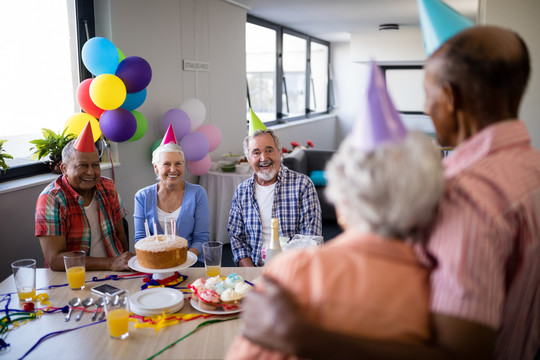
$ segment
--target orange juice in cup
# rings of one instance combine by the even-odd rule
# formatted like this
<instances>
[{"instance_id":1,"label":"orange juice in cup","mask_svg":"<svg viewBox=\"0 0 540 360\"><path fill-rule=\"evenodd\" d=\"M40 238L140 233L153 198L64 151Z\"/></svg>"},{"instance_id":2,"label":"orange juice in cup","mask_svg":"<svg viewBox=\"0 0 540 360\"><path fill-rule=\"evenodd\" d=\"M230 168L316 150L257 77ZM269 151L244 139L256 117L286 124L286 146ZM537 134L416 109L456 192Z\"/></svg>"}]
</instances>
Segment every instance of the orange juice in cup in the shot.
<instances>
[{"instance_id":1,"label":"orange juice in cup","mask_svg":"<svg viewBox=\"0 0 540 360\"><path fill-rule=\"evenodd\" d=\"M28 287L30 288L26 288L18 289L18 296L21 302L29 299L33 299L36 295L36 292L34 288Z\"/></svg>"},{"instance_id":2,"label":"orange juice in cup","mask_svg":"<svg viewBox=\"0 0 540 360\"><path fill-rule=\"evenodd\" d=\"M83 251L75 251L66 253L63 257L68 281L69 288L73 290L79 290L85 288L85 263L86 253Z\"/></svg>"},{"instance_id":3,"label":"orange juice in cup","mask_svg":"<svg viewBox=\"0 0 540 360\"><path fill-rule=\"evenodd\" d=\"M221 266L207 266L206 269L206 275L207 277L211 277L220 276L221 272Z\"/></svg>"},{"instance_id":4,"label":"orange juice in cup","mask_svg":"<svg viewBox=\"0 0 540 360\"><path fill-rule=\"evenodd\" d=\"M130 311L129 304L129 292L125 290L118 295L107 295L105 298L105 306L104 304L108 329L110 337L116 339L126 339L129 335L129 315Z\"/></svg>"},{"instance_id":5,"label":"orange juice in cup","mask_svg":"<svg viewBox=\"0 0 540 360\"><path fill-rule=\"evenodd\" d=\"M85 285L85 267L83 266L76 266L74 267L68 268L66 271L67 274L68 284L71 289L80 289L84 287Z\"/></svg>"},{"instance_id":6,"label":"orange juice in cup","mask_svg":"<svg viewBox=\"0 0 540 360\"><path fill-rule=\"evenodd\" d=\"M122 338L123 334L128 334L129 330L128 328L129 320L129 311L125 309L116 309L111 311L107 314L106 319L110 336L114 338Z\"/></svg>"},{"instance_id":7,"label":"orange juice in cup","mask_svg":"<svg viewBox=\"0 0 540 360\"><path fill-rule=\"evenodd\" d=\"M13 278L17 289L19 301L32 301L35 296L36 292L36 261L33 259L23 259L13 262L11 265L13 273Z\"/></svg>"}]
</instances>

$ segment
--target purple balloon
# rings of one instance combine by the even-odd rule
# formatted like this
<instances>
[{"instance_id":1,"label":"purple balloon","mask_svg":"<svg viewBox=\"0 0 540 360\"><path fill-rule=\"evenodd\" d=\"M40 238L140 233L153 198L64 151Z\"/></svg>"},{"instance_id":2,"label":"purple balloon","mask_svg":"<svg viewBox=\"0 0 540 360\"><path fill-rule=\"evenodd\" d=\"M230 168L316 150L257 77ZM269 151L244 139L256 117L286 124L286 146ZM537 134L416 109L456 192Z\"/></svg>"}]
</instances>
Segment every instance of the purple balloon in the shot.
<instances>
[{"instance_id":1,"label":"purple balloon","mask_svg":"<svg viewBox=\"0 0 540 360\"><path fill-rule=\"evenodd\" d=\"M141 91L147 87L151 80L152 76L152 71L148 62L140 57L132 56L126 58L119 63L115 75L123 81L126 87L127 93L136 93Z\"/></svg>"},{"instance_id":2,"label":"purple balloon","mask_svg":"<svg viewBox=\"0 0 540 360\"><path fill-rule=\"evenodd\" d=\"M185 135L190 132L191 124L189 117L184 111L176 108L170 110L165 113L162 119L162 127L164 132L166 132L169 126L172 125L175 136L178 142Z\"/></svg>"},{"instance_id":3,"label":"purple balloon","mask_svg":"<svg viewBox=\"0 0 540 360\"><path fill-rule=\"evenodd\" d=\"M202 133L208 139L210 148L209 147L209 152L214 151L219 145L221 141L222 137L222 135L218 127L208 124L207 125L203 125L197 128L196 132Z\"/></svg>"},{"instance_id":4,"label":"purple balloon","mask_svg":"<svg viewBox=\"0 0 540 360\"><path fill-rule=\"evenodd\" d=\"M117 109L105 111L102 115L99 122L102 133L111 141L122 142L129 140L135 134L137 127L137 122L135 116L128 110L121 108L117 108Z\"/></svg>"},{"instance_id":5,"label":"purple balloon","mask_svg":"<svg viewBox=\"0 0 540 360\"><path fill-rule=\"evenodd\" d=\"M206 156L209 151L209 143L207 139L203 134L196 132L192 132L185 135L180 141L180 145L184 152L185 160L194 162L202 159Z\"/></svg>"}]
</instances>

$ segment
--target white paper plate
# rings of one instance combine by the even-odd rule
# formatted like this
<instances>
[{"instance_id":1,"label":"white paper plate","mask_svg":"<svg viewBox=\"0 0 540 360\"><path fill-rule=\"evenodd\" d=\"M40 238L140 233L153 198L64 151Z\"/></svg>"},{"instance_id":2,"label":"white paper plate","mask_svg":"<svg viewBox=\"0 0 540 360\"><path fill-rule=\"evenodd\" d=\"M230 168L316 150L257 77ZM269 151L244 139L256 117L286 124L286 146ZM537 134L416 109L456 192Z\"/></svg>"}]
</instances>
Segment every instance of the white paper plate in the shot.
<instances>
[{"instance_id":1,"label":"white paper plate","mask_svg":"<svg viewBox=\"0 0 540 360\"><path fill-rule=\"evenodd\" d=\"M184 305L184 296L182 292L175 289L167 288L152 288L150 289L140 291L130 296L130 301L131 311L137 314L145 316L149 316L161 314L162 312L171 313L179 311Z\"/></svg>"},{"instance_id":2,"label":"white paper plate","mask_svg":"<svg viewBox=\"0 0 540 360\"><path fill-rule=\"evenodd\" d=\"M189 250L187 253L187 260L183 263L177 266L172 268L160 269L152 269L146 268L141 266L138 261L136 256L131 257L128 262L128 266L132 269L140 272L149 273L164 273L178 271L190 267L197 262L197 256Z\"/></svg>"},{"instance_id":3,"label":"white paper plate","mask_svg":"<svg viewBox=\"0 0 540 360\"><path fill-rule=\"evenodd\" d=\"M192 298L191 297L190 303L193 308L201 312L210 314L221 315L226 315L238 313L242 310L239 308L232 310L223 310L219 308L218 308L214 311L205 310L200 308L198 304L198 301Z\"/></svg>"}]
</instances>

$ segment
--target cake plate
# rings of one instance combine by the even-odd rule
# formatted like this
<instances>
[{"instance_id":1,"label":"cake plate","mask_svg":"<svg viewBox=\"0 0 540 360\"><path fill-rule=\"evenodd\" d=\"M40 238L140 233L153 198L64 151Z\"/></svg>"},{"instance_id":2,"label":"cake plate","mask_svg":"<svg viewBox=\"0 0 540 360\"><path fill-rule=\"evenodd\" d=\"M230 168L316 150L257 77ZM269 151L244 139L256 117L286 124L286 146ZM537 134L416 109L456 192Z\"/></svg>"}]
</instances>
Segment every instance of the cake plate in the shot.
<instances>
[{"instance_id":1,"label":"cake plate","mask_svg":"<svg viewBox=\"0 0 540 360\"><path fill-rule=\"evenodd\" d=\"M152 278L156 280L164 279L174 275L174 272L182 270L190 267L197 262L197 256L188 250L187 254L187 258L185 262L175 267L162 269L151 269L140 266L136 256L131 257L128 262L128 266L132 269L141 272L148 273L152 273Z\"/></svg>"}]
</instances>

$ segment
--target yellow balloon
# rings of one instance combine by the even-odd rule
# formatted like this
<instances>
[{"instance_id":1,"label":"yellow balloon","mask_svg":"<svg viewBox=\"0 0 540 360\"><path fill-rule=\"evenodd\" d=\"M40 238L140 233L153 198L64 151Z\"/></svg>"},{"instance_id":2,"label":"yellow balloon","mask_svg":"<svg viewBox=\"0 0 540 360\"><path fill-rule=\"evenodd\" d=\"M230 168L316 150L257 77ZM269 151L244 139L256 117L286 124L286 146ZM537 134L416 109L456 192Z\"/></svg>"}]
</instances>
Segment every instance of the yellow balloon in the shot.
<instances>
[{"instance_id":1,"label":"yellow balloon","mask_svg":"<svg viewBox=\"0 0 540 360\"><path fill-rule=\"evenodd\" d=\"M89 89L90 98L91 98L95 105L102 109L109 110L114 110L121 106L125 101L127 92L125 85L119 77L111 74L103 74L96 77L92 82Z\"/></svg>"},{"instance_id":2,"label":"yellow balloon","mask_svg":"<svg viewBox=\"0 0 540 360\"><path fill-rule=\"evenodd\" d=\"M86 113L78 113L73 115L66 121L65 126L67 129L67 133L71 133L77 136L80 134L88 122L90 121L93 137L94 143L100 138L101 134L101 130L97 119L90 115Z\"/></svg>"}]
</instances>

